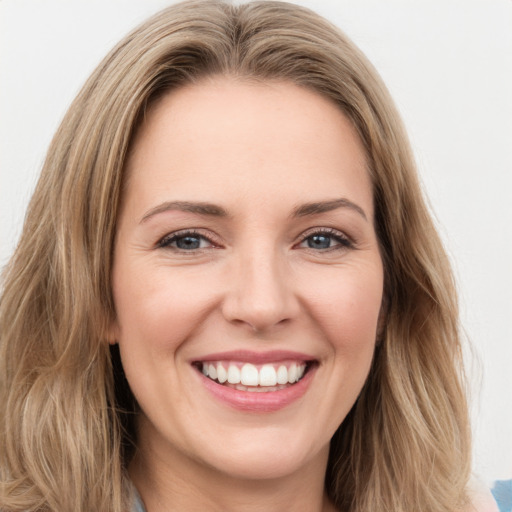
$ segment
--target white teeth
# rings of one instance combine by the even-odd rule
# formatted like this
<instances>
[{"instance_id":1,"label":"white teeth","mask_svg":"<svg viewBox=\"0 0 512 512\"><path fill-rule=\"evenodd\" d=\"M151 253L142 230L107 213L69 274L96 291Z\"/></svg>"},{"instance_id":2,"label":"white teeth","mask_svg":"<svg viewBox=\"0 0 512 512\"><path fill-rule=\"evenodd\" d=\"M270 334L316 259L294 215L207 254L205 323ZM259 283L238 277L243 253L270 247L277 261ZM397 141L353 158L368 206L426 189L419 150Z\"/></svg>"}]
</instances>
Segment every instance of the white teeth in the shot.
<instances>
[{"instance_id":1,"label":"white teeth","mask_svg":"<svg viewBox=\"0 0 512 512\"><path fill-rule=\"evenodd\" d=\"M275 386L277 383L277 377L276 372L273 366L269 364L265 364L261 369L259 373L259 386Z\"/></svg>"},{"instance_id":2,"label":"white teeth","mask_svg":"<svg viewBox=\"0 0 512 512\"><path fill-rule=\"evenodd\" d=\"M287 384L288 382L288 371L286 367L287 366L282 365L278 367L277 376L277 383L280 384Z\"/></svg>"},{"instance_id":3,"label":"white teeth","mask_svg":"<svg viewBox=\"0 0 512 512\"><path fill-rule=\"evenodd\" d=\"M233 388L242 391L254 392L258 393L259 392L263 393L268 392L278 391L287 387L287 385L281 385L268 387L254 386L244 386L240 384L238 385L232 385Z\"/></svg>"},{"instance_id":4,"label":"white teeth","mask_svg":"<svg viewBox=\"0 0 512 512\"><path fill-rule=\"evenodd\" d=\"M222 364L219 364L217 367L217 378L220 383L224 383L227 381L228 375L227 377L227 372Z\"/></svg>"},{"instance_id":5,"label":"white teeth","mask_svg":"<svg viewBox=\"0 0 512 512\"><path fill-rule=\"evenodd\" d=\"M256 367L249 363L245 363L241 370L241 376L240 380L241 384L248 386L258 386L258 371Z\"/></svg>"},{"instance_id":6,"label":"white teeth","mask_svg":"<svg viewBox=\"0 0 512 512\"><path fill-rule=\"evenodd\" d=\"M237 366L233 365L229 365L227 376L229 378L227 379L230 384L239 384L240 382L241 377L241 373Z\"/></svg>"},{"instance_id":7,"label":"white teeth","mask_svg":"<svg viewBox=\"0 0 512 512\"><path fill-rule=\"evenodd\" d=\"M211 362L209 363L203 363L201 370L203 374L213 380L217 380L221 384L227 383L240 386L249 391L254 391L258 387L264 387L268 391L280 389L286 385L295 383L303 377L306 367L306 363L291 363L288 368L285 364L278 365L274 364L265 364L259 368L251 363L244 363L240 370L240 363L224 364L220 362Z\"/></svg>"},{"instance_id":8,"label":"white teeth","mask_svg":"<svg viewBox=\"0 0 512 512\"><path fill-rule=\"evenodd\" d=\"M208 374L211 379L217 379L217 371L214 365L213 364L209 364L208 369Z\"/></svg>"},{"instance_id":9,"label":"white teeth","mask_svg":"<svg viewBox=\"0 0 512 512\"><path fill-rule=\"evenodd\" d=\"M288 382L290 383L294 383L297 379L297 366L293 363L290 367L288 371Z\"/></svg>"}]
</instances>

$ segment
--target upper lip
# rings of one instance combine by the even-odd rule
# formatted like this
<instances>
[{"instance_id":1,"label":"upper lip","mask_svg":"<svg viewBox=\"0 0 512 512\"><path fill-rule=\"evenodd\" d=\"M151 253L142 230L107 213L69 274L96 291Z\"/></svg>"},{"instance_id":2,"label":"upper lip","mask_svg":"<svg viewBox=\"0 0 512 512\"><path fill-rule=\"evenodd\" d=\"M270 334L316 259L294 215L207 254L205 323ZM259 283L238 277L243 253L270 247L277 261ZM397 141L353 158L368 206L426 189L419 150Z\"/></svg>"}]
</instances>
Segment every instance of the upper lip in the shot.
<instances>
[{"instance_id":1,"label":"upper lip","mask_svg":"<svg viewBox=\"0 0 512 512\"><path fill-rule=\"evenodd\" d=\"M314 361L317 359L310 355L298 352L285 350L276 350L261 352L245 350L230 350L232 351L219 352L208 354L194 359L193 362L218 361L232 361L245 362L255 364L261 364L284 361L286 360L303 361Z\"/></svg>"}]
</instances>

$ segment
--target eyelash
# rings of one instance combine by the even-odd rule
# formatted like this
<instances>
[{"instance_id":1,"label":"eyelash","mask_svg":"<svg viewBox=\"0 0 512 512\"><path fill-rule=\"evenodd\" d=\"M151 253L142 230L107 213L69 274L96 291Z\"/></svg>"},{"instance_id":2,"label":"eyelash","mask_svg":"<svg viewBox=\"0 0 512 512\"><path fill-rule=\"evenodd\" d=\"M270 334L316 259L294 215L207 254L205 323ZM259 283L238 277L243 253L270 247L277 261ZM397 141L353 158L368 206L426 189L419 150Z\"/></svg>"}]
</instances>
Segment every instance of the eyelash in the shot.
<instances>
[{"instance_id":1,"label":"eyelash","mask_svg":"<svg viewBox=\"0 0 512 512\"><path fill-rule=\"evenodd\" d=\"M332 228L313 228L302 235L299 246L316 235L325 236L334 240L339 244L323 249L316 249L309 247L306 248L315 252L326 252L340 250L353 249L355 246L354 242L341 232Z\"/></svg>"},{"instance_id":2,"label":"eyelash","mask_svg":"<svg viewBox=\"0 0 512 512\"><path fill-rule=\"evenodd\" d=\"M172 247L171 244L179 240L184 239L188 237L198 239L201 241L206 241L214 248L220 246L214 242L210 237L206 236L197 230L185 230L172 233L165 236L157 243L157 248L168 248L173 249L180 252L190 252L190 253L206 249L205 248L189 249L189 250L176 247Z\"/></svg>"},{"instance_id":3,"label":"eyelash","mask_svg":"<svg viewBox=\"0 0 512 512\"><path fill-rule=\"evenodd\" d=\"M191 229L172 233L165 236L157 242L157 248L168 248L178 252L189 253L197 252L206 249L217 248L221 245L212 240L211 236L206 236L199 231ZM332 239L338 244L331 247L316 249L312 247L303 247L314 252L326 252L339 250L352 249L356 245L348 237L338 230L331 228L313 228L302 235L300 241L293 248L298 248L309 239L315 236L324 236ZM212 247L201 247L190 249L185 249L177 247L173 247L171 244L188 237L207 242Z\"/></svg>"}]
</instances>

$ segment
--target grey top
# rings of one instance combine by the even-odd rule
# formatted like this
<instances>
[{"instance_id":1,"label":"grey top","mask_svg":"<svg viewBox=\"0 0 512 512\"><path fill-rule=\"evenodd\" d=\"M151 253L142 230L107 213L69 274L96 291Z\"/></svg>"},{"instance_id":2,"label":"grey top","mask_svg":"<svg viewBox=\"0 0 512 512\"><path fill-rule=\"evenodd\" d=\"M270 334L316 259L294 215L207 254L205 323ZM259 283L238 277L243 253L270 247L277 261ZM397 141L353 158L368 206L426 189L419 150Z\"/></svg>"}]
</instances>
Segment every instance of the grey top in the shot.
<instances>
[{"instance_id":1,"label":"grey top","mask_svg":"<svg viewBox=\"0 0 512 512\"><path fill-rule=\"evenodd\" d=\"M132 486L133 488L134 501L132 507L131 512L146 512L146 510L143 503L141 498L138 492L134 486Z\"/></svg>"}]
</instances>

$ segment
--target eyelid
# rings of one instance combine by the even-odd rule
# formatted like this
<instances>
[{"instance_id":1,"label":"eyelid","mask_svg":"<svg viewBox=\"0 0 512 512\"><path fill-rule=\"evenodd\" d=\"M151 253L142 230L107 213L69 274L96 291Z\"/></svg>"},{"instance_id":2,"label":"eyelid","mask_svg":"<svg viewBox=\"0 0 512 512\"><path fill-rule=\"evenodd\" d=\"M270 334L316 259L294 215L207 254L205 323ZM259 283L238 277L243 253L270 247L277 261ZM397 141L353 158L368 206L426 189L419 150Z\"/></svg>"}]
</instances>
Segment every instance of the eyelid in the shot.
<instances>
[{"instance_id":1,"label":"eyelid","mask_svg":"<svg viewBox=\"0 0 512 512\"><path fill-rule=\"evenodd\" d=\"M155 245L155 249L161 249L170 248L180 252L196 252L207 249L222 247L222 244L216 234L202 228L187 228L170 232L159 238ZM356 244L353 239L340 230L329 227L312 227L303 232L300 236L298 240L293 246L296 247L312 236L318 234L328 235L338 240L342 248L354 248ZM174 241L185 236L193 236L207 241L212 247L197 249L193 251L185 251L178 248L174 248L169 245Z\"/></svg>"},{"instance_id":2,"label":"eyelid","mask_svg":"<svg viewBox=\"0 0 512 512\"><path fill-rule=\"evenodd\" d=\"M328 235L332 237L341 241L340 245L344 248L355 248L355 241L344 232L334 228L328 227L314 227L310 228L301 234L299 240L295 246L299 245L312 236L318 234Z\"/></svg>"},{"instance_id":3,"label":"eyelid","mask_svg":"<svg viewBox=\"0 0 512 512\"><path fill-rule=\"evenodd\" d=\"M217 248L221 246L221 242L216 239L219 238L210 231L199 228L186 228L168 233L159 239L155 244L155 248L159 249L160 248L164 249L168 248L176 250L178 252L196 252L210 248L211 247L199 249L192 251L185 251L178 248L174 248L170 246L172 242L182 237L193 236L206 240L212 245L212 248Z\"/></svg>"}]
</instances>

